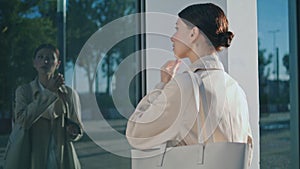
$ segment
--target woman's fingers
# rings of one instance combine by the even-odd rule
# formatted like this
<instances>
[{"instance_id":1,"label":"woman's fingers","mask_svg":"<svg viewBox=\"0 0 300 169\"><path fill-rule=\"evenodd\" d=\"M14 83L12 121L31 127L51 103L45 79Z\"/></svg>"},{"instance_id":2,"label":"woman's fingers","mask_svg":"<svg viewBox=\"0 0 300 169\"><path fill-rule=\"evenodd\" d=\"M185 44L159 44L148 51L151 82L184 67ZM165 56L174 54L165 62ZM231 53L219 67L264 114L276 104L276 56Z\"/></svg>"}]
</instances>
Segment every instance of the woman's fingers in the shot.
<instances>
[{"instance_id":1,"label":"woman's fingers","mask_svg":"<svg viewBox=\"0 0 300 169\"><path fill-rule=\"evenodd\" d=\"M175 62L174 67L173 65L173 70L174 74L177 72L181 63L181 60L177 59Z\"/></svg>"},{"instance_id":2,"label":"woman's fingers","mask_svg":"<svg viewBox=\"0 0 300 169\"><path fill-rule=\"evenodd\" d=\"M57 87L59 87L65 83L65 82L64 78L62 74L58 74L55 78L55 80Z\"/></svg>"},{"instance_id":3,"label":"woman's fingers","mask_svg":"<svg viewBox=\"0 0 300 169\"><path fill-rule=\"evenodd\" d=\"M172 60L168 61L162 66L161 71L161 81L165 83L166 83L173 77L174 77L178 69L181 62L181 61L177 59L178 60Z\"/></svg>"},{"instance_id":4,"label":"woman's fingers","mask_svg":"<svg viewBox=\"0 0 300 169\"><path fill-rule=\"evenodd\" d=\"M64 78L62 74L58 74L58 75L53 77L50 79L49 80L46 89L47 87L50 91L57 92L61 86L65 84L65 82Z\"/></svg>"},{"instance_id":5,"label":"woman's fingers","mask_svg":"<svg viewBox=\"0 0 300 169\"><path fill-rule=\"evenodd\" d=\"M164 70L172 75L177 71L181 62L180 60L173 60L166 62L167 63L163 66L163 70Z\"/></svg>"}]
</instances>

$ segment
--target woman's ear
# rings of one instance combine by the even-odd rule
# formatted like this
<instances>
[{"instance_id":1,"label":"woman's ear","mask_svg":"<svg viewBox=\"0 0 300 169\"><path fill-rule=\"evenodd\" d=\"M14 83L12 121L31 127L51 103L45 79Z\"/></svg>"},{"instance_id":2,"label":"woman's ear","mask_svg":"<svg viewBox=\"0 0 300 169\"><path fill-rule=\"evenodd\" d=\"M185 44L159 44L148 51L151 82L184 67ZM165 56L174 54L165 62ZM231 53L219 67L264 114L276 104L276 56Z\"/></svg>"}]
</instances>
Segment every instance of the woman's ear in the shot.
<instances>
[{"instance_id":1,"label":"woman's ear","mask_svg":"<svg viewBox=\"0 0 300 169\"><path fill-rule=\"evenodd\" d=\"M196 26L192 28L191 31L190 35L191 41L192 42L194 42L198 39L200 32L199 28L197 28Z\"/></svg>"}]
</instances>

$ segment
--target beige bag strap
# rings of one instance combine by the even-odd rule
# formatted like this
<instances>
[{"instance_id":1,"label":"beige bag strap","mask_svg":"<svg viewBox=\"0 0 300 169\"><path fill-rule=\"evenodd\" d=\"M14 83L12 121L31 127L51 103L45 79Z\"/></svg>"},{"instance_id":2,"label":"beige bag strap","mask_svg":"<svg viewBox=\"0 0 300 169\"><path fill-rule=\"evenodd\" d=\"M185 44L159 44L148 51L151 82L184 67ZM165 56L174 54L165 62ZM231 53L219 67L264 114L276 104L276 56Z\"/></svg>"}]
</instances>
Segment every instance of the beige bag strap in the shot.
<instances>
[{"instance_id":1,"label":"beige bag strap","mask_svg":"<svg viewBox=\"0 0 300 169\"><path fill-rule=\"evenodd\" d=\"M197 118L198 136L198 143L200 144L204 143L211 138L214 143L214 139L213 135L209 136L206 137L208 138L204 138L204 130L202 130L200 125L201 123L199 114L200 110L200 96L199 87L202 93L202 100L201 98L203 109L204 109L204 113L209 113L209 111L207 107L207 102L205 90L203 85L200 84L202 84L202 80L200 78L200 82L197 81L195 73L191 71L188 71L189 74L192 80L194 92L195 102L196 100L196 106L198 114ZM210 127L210 130L215 131L217 127L217 124L209 124L209 120L207 118L210 118L208 114L206 114L207 119L206 117L203 127L207 130L208 130L208 127ZM232 122L231 112L229 112L229 116L231 133L231 141L233 141L233 137ZM211 126L207 126L210 125L212 125ZM210 132L205 132L208 133ZM212 132L211 134L213 134Z\"/></svg>"},{"instance_id":2,"label":"beige bag strap","mask_svg":"<svg viewBox=\"0 0 300 169\"><path fill-rule=\"evenodd\" d=\"M199 117L200 109L200 103L199 88L200 84L198 84L198 83L193 72L192 71L188 71L189 74L191 78L193 87L194 95L196 105L197 113L197 120L198 142L199 144L204 143L204 139L205 138L201 139L201 136L203 136L203 130L201 130L202 127L201 126L200 115ZM206 104L203 104L203 108L204 106ZM201 100L204 101L204 99Z\"/></svg>"},{"instance_id":3,"label":"beige bag strap","mask_svg":"<svg viewBox=\"0 0 300 169\"><path fill-rule=\"evenodd\" d=\"M192 83L193 87L196 106L197 112L197 121L198 139L198 143L201 144L205 143L209 138L210 137L205 138L204 136L205 134L204 132L205 130L202 130L201 123L201 118L199 114L200 112L201 114L200 107L200 92L199 88L201 87L202 81L200 80L199 84L195 76L195 73L191 71L188 71L189 74L192 80ZM204 109L204 113L208 113L208 111L205 91L204 88L200 88L202 89L202 100L201 98L203 109ZM208 128L205 125L207 123L204 123L204 127L206 129ZM213 137L212 138L213 140Z\"/></svg>"},{"instance_id":4,"label":"beige bag strap","mask_svg":"<svg viewBox=\"0 0 300 169\"><path fill-rule=\"evenodd\" d=\"M199 88L202 81L201 80L199 85L195 76L194 72L190 71L188 71L189 74L192 80L192 82L195 100L197 111L197 125L199 149L199 153L197 158L197 162L199 165L203 164L204 151L204 147L202 143L204 143L207 139L205 140L203 135L203 131L201 125L200 114L199 116L200 110L200 97ZM157 163L157 167L162 167L163 165L164 157L167 150L167 143L165 143L160 146L160 152L159 156ZM201 100L205 101L203 103L204 111L207 111L205 107L207 107L206 104L205 98Z\"/></svg>"}]
</instances>

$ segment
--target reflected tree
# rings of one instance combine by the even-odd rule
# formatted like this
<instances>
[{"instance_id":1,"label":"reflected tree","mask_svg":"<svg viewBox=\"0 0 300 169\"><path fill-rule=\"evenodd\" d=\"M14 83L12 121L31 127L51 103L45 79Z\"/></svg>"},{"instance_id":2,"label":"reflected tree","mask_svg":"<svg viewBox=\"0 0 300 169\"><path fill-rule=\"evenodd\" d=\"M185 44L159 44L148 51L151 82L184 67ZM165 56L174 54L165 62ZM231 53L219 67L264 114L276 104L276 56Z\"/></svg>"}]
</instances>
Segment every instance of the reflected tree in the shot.
<instances>
[{"instance_id":1,"label":"reflected tree","mask_svg":"<svg viewBox=\"0 0 300 169\"><path fill-rule=\"evenodd\" d=\"M32 59L34 50L40 43L51 43L56 44L56 29L50 17L42 17L39 6L41 0L1 0L0 3L0 69L1 67L0 76L0 113L12 110L11 109L11 104L13 97L13 93L18 85L31 81L35 77L35 72L32 66Z\"/></svg>"},{"instance_id":2,"label":"reflected tree","mask_svg":"<svg viewBox=\"0 0 300 169\"><path fill-rule=\"evenodd\" d=\"M48 43L57 44L57 38L56 1L32 0L0 0L0 7L0 73L0 117L3 117L3 112L11 112L12 106L13 94L17 86L33 80L35 76L35 72L32 66L32 60L34 49L42 43ZM75 63L81 49L90 36L101 27L113 20L118 18L135 12L135 1L131 0L68 0L67 13L67 52L67 56L66 61ZM107 92L109 89L109 85L112 73L120 62L126 55L130 51L128 46L135 46L129 43L116 46L105 55L102 51L96 51L87 59L91 61L91 58L96 58L100 56L104 58L101 68L106 79ZM89 83L93 83L94 72L88 71L98 66L99 59L91 62L83 62L79 65L85 69L89 78ZM90 85L90 91L92 91L92 85Z\"/></svg>"},{"instance_id":3,"label":"reflected tree","mask_svg":"<svg viewBox=\"0 0 300 169\"><path fill-rule=\"evenodd\" d=\"M272 54L269 54L267 58L265 55L266 49L262 49L260 45L260 41L258 38L258 62L259 74L259 78L260 86L265 86L266 84L266 82L270 75L270 68L266 67L272 62Z\"/></svg>"},{"instance_id":4,"label":"reflected tree","mask_svg":"<svg viewBox=\"0 0 300 169\"><path fill-rule=\"evenodd\" d=\"M258 60L259 78L259 83L260 91L259 89L260 107L261 111L259 112L264 112L265 114L265 111L263 107L267 105L269 101L268 93L265 90L266 86L267 87L269 75L270 75L270 68L266 67L271 63L272 59L272 55L271 54L267 57L265 56L266 50L261 48L260 39L258 39Z\"/></svg>"},{"instance_id":5,"label":"reflected tree","mask_svg":"<svg viewBox=\"0 0 300 169\"><path fill-rule=\"evenodd\" d=\"M289 54L285 54L283 57L283 64L286 69L286 73L289 74Z\"/></svg>"},{"instance_id":6,"label":"reflected tree","mask_svg":"<svg viewBox=\"0 0 300 169\"><path fill-rule=\"evenodd\" d=\"M101 27L110 22L125 15L133 13L135 9L134 1L130 0L87 0L83 1L79 0L69 0L68 2L67 21L68 25L67 26L67 41L68 47L67 51L68 59L75 63L80 52L80 51L90 36L94 33ZM101 62L101 69L104 73L106 79L106 93L109 94L110 88L111 77L116 66L115 65L119 64L122 56L122 52L124 48L120 47L116 47L112 49L105 55L102 51L98 51L96 46L88 46L94 51L88 53L92 53L91 56L83 56L86 58L81 60L78 64L80 66L86 71L86 75L89 81L89 92L93 94L93 87L94 77L96 76L95 71L91 71L97 69L99 62L99 57L103 57L103 62Z\"/></svg>"}]
</instances>

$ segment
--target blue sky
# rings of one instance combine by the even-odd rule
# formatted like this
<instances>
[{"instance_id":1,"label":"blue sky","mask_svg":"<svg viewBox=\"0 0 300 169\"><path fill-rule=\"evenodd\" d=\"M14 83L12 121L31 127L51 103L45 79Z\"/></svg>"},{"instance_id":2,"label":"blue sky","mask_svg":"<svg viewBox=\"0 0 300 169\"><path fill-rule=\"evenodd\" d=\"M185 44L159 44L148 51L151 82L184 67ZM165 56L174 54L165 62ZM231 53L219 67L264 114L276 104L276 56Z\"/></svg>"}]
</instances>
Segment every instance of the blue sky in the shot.
<instances>
[{"instance_id":1,"label":"blue sky","mask_svg":"<svg viewBox=\"0 0 300 169\"><path fill-rule=\"evenodd\" d=\"M279 54L280 78L285 79L289 77L286 74L286 70L282 63L282 58L285 54L289 53L289 44L288 39L289 41L288 24L288 0L257 0L258 27L258 36L261 42L261 48L265 49L267 50L265 55L267 56L274 51L274 45L273 34L269 31L280 30L276 34L276 45L279 49ZM270 67L272 72L273 66L274 68L274 63L271 63Z\"/></svg>"}]
</instances>

